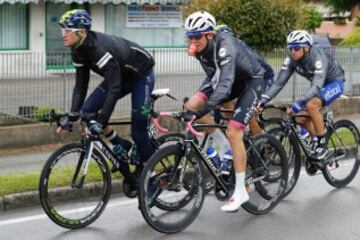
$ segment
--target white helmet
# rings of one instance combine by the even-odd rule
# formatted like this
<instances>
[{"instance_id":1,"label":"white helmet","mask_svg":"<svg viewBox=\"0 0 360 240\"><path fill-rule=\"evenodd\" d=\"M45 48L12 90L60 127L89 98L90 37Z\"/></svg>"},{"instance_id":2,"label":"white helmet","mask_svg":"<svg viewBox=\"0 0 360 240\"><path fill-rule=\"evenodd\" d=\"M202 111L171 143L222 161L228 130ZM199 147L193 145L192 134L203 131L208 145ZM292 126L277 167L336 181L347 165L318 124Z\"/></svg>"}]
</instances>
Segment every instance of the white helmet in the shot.
<instances>
[{"instance_id":1,"label":"white helmet","mask_svg":"<svg viewBox=\"0 0 360 240\"><path fill-rule=\"evenodd\" d=\"M186 20L185 19L185 24L186 34L189 36L196 34L198 34L204 32L209 32L214 30L216 25L216 21L214 17L209 13L205 11L197 11L188 16Z\"/></svg>"},{"instance_id":2,"label":"white helmet","mask_svg":"<svg viewBox=\"0 0 360 240\"><path fill-rule=\"evenodd\" d=\"M303 30L295 30L288 35L287 39L287 43L288 47L301 46L301 47L306 46L312 46L313 44L313 40L310 34L307 32Z\"/></svg>"}]
</instances>

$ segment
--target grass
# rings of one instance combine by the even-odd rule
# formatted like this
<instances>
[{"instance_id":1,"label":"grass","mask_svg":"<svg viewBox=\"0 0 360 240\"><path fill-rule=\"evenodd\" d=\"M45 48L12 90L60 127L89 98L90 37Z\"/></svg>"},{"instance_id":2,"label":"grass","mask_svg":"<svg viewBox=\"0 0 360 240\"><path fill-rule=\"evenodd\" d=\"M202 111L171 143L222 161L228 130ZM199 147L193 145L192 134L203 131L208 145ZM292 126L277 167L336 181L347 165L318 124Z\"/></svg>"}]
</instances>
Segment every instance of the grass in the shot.
<instances>
[{"instance_id":1,"label":"grass","mask_svg":"<svg viewBox=\"0 0 360 240\"><path fill-rule=\"evenodd\" d=\"M344 130L337 131L338 136L340 137L343 142L344 143L341 143L339 138L334 133L332 136L333 143L331 142L329 142L329 147L331 147L334 142L335 147L336 146L343 146L343 144L346 145L353 145L355 144L355 140L353 135L351 131L349 130Z\"/></svg>"},{"instance_id":2,"label":"grass","mask_svg":"<svg viewBox=\"0 0 360 240\"><path fill-rule=\"evenodd\" d=\"M17 193L29 191L33 191L37 190L38 186L39 176L40 178L40 172L29 172L31 173L19 174L14 174L4 175L0 176L0 196L4 196L13 193Z\"/></svg>"},{"instance_id":3,"label":"grass","mask_svg":"<svg viewBox=\"0 0 360 240\"><path fill-rule=\"evenodd\" d=\"M21 174L9 174L0 176L0 196L4 196L15 193L20 193L30 191L38 191L38 188L40 176L40 171L36 172L29 172ZM75 167L70 165L69 167L55 168L52 170L51 177L48 184L49 184L50 188L69 186L72 178ZM102 180L101 172L95 162L91 161L87 173L86 182L96 182ZM112 180L124 177L118 172L112 174ZM135 167L130 167L131 171L133 171ZM111 163L108 163L109 168L111 167Z\"/></svg>"},{"instance_id":4,"label":"grass","mask_svg":"<svg viewBox=\"0 0 360 240\"><path fill-rule=\"evenodd\" d=\"M27 172L29 173L17 174L9 174L0 176L0 196L8 195L14 193L20 193L30 191L38 191L38 187L41 172ZM73 173L74 167L68 167L62 168L54 169L51 175L51 179L49 181L49 186L52 188L58 187L69 186L71 179ZM86 179L87 182L94 182L102 180L101 173L94 162L89 165L88 173ZM122 175L119 173L112 174L112 179L117 179L122 178Z\"/></svg>"}]
</instances>

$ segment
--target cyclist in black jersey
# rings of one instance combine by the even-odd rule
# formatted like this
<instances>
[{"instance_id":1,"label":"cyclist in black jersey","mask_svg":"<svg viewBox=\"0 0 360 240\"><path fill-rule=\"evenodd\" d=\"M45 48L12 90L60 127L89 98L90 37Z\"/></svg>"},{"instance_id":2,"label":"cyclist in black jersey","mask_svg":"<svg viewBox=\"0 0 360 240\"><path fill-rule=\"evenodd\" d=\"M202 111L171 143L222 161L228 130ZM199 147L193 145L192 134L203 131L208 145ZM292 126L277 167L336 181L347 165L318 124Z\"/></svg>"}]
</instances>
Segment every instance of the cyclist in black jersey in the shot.
<instances>
[{"instance_id":1,"label":"cyclist in black jersey","mask_svg":"<svg viewBox=\"0 0 360 240\"><path fill-rule=\"evenodd\" d=\"M267 91L272 85L274 81L274 76L275 76L274 72L272 68L260 55L257 51L247 45L245 42L238 39L239 44L243 45L246 50L253 56L254 56L265 70L264 77L264 82L263 93ZM249 129L252 135L255 136L259 134L263 133L263 129L259 126L257 116L258 118L257 114L254 114L249 121ZM230 29L227 25L221 24L223 25L217 25L215 29L216 33L227 33L233 35L235 35L234 34L231 28ZM223 104L222 103L222 107L226 109L235 109L236 101L236 99ZM215 118L218 117L216 114L220 114L216 112L215 111ZM232 116L225 116L230 118Z\"/></svg>"},{"instance_id":2,"label":"cyclist in black jersey","mask_svg":"<svg viewBox=\"0 0 360 240\"><path fill-rule=\"evenodd\" d=\"M134 141L137 146L138 155L141 162L145 162L153 154L154 149L147 133L147 120L150 95L153 89L155 79L153 71L154 61L151 55L145 50L137 44L122 38L97 32L91 30L91 18L85 10L76 9L67 12L62 16L59 23L61 27L64 45L71 48L72 59L76 70L76 81L73 93L71 108L71 112L81 112L89 115L97 112L96 118L91 121L88 127L89 131L94 134L104 134L115 145L114 150L120 157L125 158L132 145L130 141L120 138L107 124L118 100L123 97L131 93L132 106L131 117L131 134ZM105 78L90 95L85 101L90 76L90 70ZM59 128L57 132L62 132L67 131L68 125ZM130 180L135 187L137 183L136 178ZM120 163L121 168L128 167L124 162Z\"/></svg>"},{"instance_id":3,"label":"cyclist in black jersey","mask_svg":"<svg viewBox=\"0 0 360 240\"><path fill-rule=\"evenodd\" d=\"M262 95L261 104L264 105L278 94L285 85L293 73L296 72L307 79L311 84L305 93L293 103L291 107L288 111L289 114L298 113L303 110L302 114L308 114L311 118L302 119L303 125L310 133L313 137L314 146L316 154L316 158L320 159L324 159L328 151L326 147L325 138L325 129L322 112L322 107L330 104L342 94L344 90L344 85L345 77L344 72L333 56L327 53L322 49L313 45L313 40L310 34L303 30L295 30L288 35L287 42L289 54L284 61L277 79L269 90Z\"/></svg>"},{"instance_id":4,"label":"cyclist in black jersey","mask_svg":"<svg viewBox=\"0 0 360 240\"><path fill-rule=\"evenodd\" d=\"M188 54L197 58L204 70L207 76L197 93L191 97L186 106L190 114L194 115L201 123L213 123L213 120L208 113L216 106L237 98L235 110L227 129L227 138L219 130L215 131L207 130L211 137L220 145L222 150L228 148L227 139L229 140L233 156L236 182L234 193L230 199L221 209L227 212L237 211L241 205L249 199L245 186L246 153L243 141L243 132L253 114L255 105L262 92L264 81L264 75L265 71L259 62L257 58L250 54L243 44L231 34L224 32L215 32L216 21L212 15L204 11L199 11L190 15L185 22L186 34L188 38L189 44Z\"/></svg>"}]
</instances>

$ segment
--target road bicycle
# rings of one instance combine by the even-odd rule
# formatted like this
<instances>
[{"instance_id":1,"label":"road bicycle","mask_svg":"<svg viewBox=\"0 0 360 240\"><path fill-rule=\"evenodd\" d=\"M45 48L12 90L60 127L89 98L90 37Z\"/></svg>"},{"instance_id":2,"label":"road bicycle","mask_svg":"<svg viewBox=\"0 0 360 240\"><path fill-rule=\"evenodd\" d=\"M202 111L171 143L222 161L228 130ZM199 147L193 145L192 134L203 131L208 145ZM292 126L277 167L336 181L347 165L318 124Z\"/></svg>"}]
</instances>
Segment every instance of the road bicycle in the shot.
<instances>
[{"instance_id":1,"label":"road bicycle","mask_svg":"<svg viewBox=\"0 0 360 240\"><path fill-rule=\"evenodd\" d=\"M259 116L261 121L276 125L267 132L277 137L282 143L288 155L289 163L289 176L287 185L284 196L285 197L293 190L299 178L302 162L307 173L312 176L318 173L322 173L327 182L334 187L344 187L352 181L358 171L360 162L359 153L359 131L355 124L349 120L345 119L334 121L333 117L333 113L326 108L323 114L326 131L326 143L329 152L323 161L316 159L313 142L303 139L298 130L300 125L296 120L298 117L309 118L309 115L300 115L288 116L286 113L288 106L284 105L274 106L276 105L267 105ZM270 113L266 114L267 111L272 112L276 111L281 112L279 116L275 117ZM300 152L302 148L304 155Z\"/></svg>"},{"instance_id":2,"label":"road bicycle","mask_svg":"<svg viewBox=\"0 0 360 240\"><path fill-rule=\"evenodd\" d=\"M191 224L199 213L202 207L205 195L204 166L215 180L215 196L220 200L225 201L230 197L233 191L235 179L233 168L230 175L222 175L219 170L205 153L197 138L202 135L197 130L204 128L218 128L225 129L226 125L218 124L193 124L193 120L189 121L188 114L184 111L175 113L160 113L158 117L153 119L154 123L160 130L164 130L157 122L161 116L170 116L183 123L185 127L184 134L185 138L174 142L160 149L150 158L141 174L139 192L139 206L144 218L151 227L160 232L167 233L173 233L181 231ZM288 174L286 154L280 142L273 136L265 134L253 137L246 133L245 142L248 158L246 174L246 187L251 199L242 205L245 210L253 214L263 214L272 210L280 200L286 186ZM178 204L178 199L183 199L183 195L192 192L190 201L185 202L177 210L167 211L158 207L156 203L160 198L162 202Z\"/></svg>"},{"instance_id":3,"label":"road bicycle","mask_svg":"<svg viewBox=\"0 0 360 240\"><path fill-rule=\"evenodd\" d=\"M137 196L137 191L131 183L130 179L139 178L136 174L136 170L139 166L136 161L131 162L125 162L116 155L113 151L110 143L101 136L93 136L85 131L79 142L67 144L56 151L49 157L42 170L39 183L39 192L41 204L45 212L53 222L63 227L73 229L82 228L92 223L99 217L105 208L109 200L111 192L111 173L109 169L109 165L116 165L124 177L122 183L122 187L125 195L132 198ZM169 94L169 89L159 89L152 92L149 113L148 133L154 147L159 148L163 143L185 138L181 133L168 133L159 137L156 130L151 123L151 117L153 117L155 101L163 96L167 96L175 100L175 98ZM90 121L91 117L78 114L57 114L53 112L51 118L60 126L61 122L71 117L73 121L80 119L85 123ZM169 210L176 209L176 206L166 205L167 202L156 201L158 207ZM130 124L130 121L122 122L109 123L109 125L119 125ZM118 182L116 187L121 187ZM184 201L188 201L186 197Z\"/></svg>"}]
</instances>

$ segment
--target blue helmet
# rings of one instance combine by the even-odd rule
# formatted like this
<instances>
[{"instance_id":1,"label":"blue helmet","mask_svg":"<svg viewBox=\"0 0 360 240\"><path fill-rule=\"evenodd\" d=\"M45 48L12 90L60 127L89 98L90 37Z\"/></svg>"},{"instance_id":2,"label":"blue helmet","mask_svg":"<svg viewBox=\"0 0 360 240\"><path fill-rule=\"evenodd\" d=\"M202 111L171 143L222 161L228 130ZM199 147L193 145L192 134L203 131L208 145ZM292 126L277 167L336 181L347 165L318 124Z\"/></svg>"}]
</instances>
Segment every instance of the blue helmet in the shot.
<instances>
[{"instance_id":1,"label":"blue helmet","mask_svg":"<svg viewBox=\"0 0 360 240\"><path fill-rule=\"evenodd\" d=\"M67 12L61 16L59 23L60 26L64 28L83 28L87 30L90 30L91 26L91 22L92 20L90 16L86 10L80 9L75 9Z\"/></svg>"}]
</instances>

